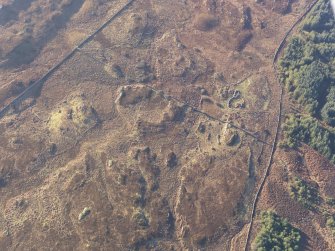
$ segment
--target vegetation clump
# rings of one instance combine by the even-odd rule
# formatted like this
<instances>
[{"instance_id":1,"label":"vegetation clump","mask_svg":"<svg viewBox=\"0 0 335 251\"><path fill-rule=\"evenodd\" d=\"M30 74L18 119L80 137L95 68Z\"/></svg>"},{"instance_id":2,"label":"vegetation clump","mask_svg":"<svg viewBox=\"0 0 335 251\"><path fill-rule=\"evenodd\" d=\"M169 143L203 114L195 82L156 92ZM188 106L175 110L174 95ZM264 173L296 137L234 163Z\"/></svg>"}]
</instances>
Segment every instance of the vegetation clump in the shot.
<instances>
[{"instance_id":1,"label":"vegetation clump","mask_svg":"<svg viewBox=\"0 0 335 251\"><path fill-rule=\"evenodd\" d=\"M240 137L236 130L229 130L229 128L226 132L226 133L224 137L225 144L228 146L236 146L240 141Z\"/></svg>"},{"instance_id":2,"label":"vegetation clump","mask_svg":"<svg viewBox=\"0 0 335 251\"><path fill-rule=\"evenodd\" d=\"M174 152L170 152L168 155L167 160L167 166L170 168L175 168L173 167L177 166L178 162L176 154Z\"/></svg>"},{"instance_id":3,"label":"vegetation clump","mask_svg":"<svg viewBox=\"0 0 335 251\"><path fill-rule=\"evenodd\" d=\"M282 79L295 99L305 106L306 111L310 113L315 116L328 103L324 100L331 101L332 94L331 93L332 87L335 86L335 77L334 73L335 67L334 61L335 51L335 23L329 1L323 0L306 18L303 23L300 33L292 38L284 54L279 63ZM330 94L329 98L326 97Z\"/></svg>"},{"instance_id":4,"label":"vegetation clump","mask_svg":"<svg viewBox=\"0 0 335 251\"><path fill-rule=\"evenodd\" d=\"M328 215L326 220L326 224L329 229L331 230L333 235L335 235L335 215Z\"/></svg>"},{"instance_id":5,"label":"vegetation clump","mask_svg":"<svg viewBox=\"0 0 335 251\"><path fill-rule=\"evenodd\" d=\"M251 40L253 36L253 34L249 31L241 31L237 36L235 47L234 49L237 51L242 51Z\"/></svg>"},{"instance_id":6,"label":"vegetation clump","mask_svg":"<svg viewBox=\"0 0 335 251\"><path fill-rule=\"evenodd\" d=\"M7 183L5 179L5 178L0 177L0 188L5 187Z\"/></svg>"},{"instance_id":7,"label":"vegetation clump","mask_svg":"<svg viewBox=\"0 0 335 251\"><path fill-rule=\"evenodd\" d=\"M281 79L294 99L298 101L304 108L306 113L300 116L293 115L289 116L284 125L284 133L285 139L284 146L293 147L297 147L302 142L309 145L335 163L334 137L335 117L335 63L334 59L335 55L335 22L329 0L323 0L317 4L309 15L305 19L300 28L300 32L291 39L279 63ZM318 120L325 122L325 124L318 122Z\"/></svg>"},{"instance_id":8,"label":"vegetation clump","mask_svg":"<svg viewBox=\"0 0 335 251\"><path fill-rule=\"evenodd\" d=\"M142 209L137 209L133 215L133 218L136 224L141 227L145 228L149 226L149 221L146 215Z\"/></svg>"},{"instance_id":9,"label":"vegetation clump","mask_svg":"<svg viewBox=\"0 0 335 251\"><path fill-rule=\"evenodd\" d=\"M85 207L81 213L80 213L78 218L79 220L80 221L87 217L91 212L91 209L87 207Z\"/></svg>"},{"instance_id":10,"label":"vegetation clump","mask_svg":"<svg viewBox=\"0 0 335 251\"><path fill-rule=\"evenodd\" d=\"M333 127L335 126L335 87L333 86L331 87L326 99L326 102L321 111L321 115L323 120L328 124Z\"/></svg>"},{"instance_id":11,"label":"vegetation clump","mask_svg":"<svg viewBox=\"0 0 335 251\"><path fill-rule=\"evenodd\" d=\"M333 74L335 67L333 60L335 55L335 23L329 1L323 0L309 16L308 15L303 24L301 32L291 39L282 58L279 63L282 76L284 82L294 98L304 105L305 109L313 115L315 115L326 105L323 101L330 92L331 87L335 85L335 75Z\"/></svg>"},{"instance_id":12,"label":"vegetation clump","mask_svg":"<svg viewBox=\"0 0 335 251\"><path fill-rule=\"evenodd\" d=\"M218 19L214 16L209 14L201 14L196 18L195 23L195 28L201 31L209 31L216 27L219 23Z\"/></svg>"},{"instance_id":13,"label":"vegetation clump","mask_svg":"<svg viewBox=\"0 0 335 251\"><path fill-rule=\"evenodd\" d=\"M270 211L261 213L261 228L255 239L254 246L254 251L267 251L271 250L275 251L284 250L293 250L291 251L299 250L301 241L301 235L299 231L290 224L289 224L287 220L280 217L273 212Z\"/></svg>"},{"instance_id":14,"label":"vegetation clump","mask_svg":"<svg viewBox=\"0 0 335 251\"><path fill-rule=\"evenodd\" d=\"M290 115L286 120L283 127L284 139L282 143L281 142L282 146L293 148L300 146L301 143L305 143L326 157L334 163L335 163L335 146L334 142L335 136L334 132L323 126L321 124L318 120L312 117L308 116L304 116Z\"/></svg>"},{"instance_id":15,"label":"vegetation clump","mask_svg":"<svg viewBox=\"0 0 335 251\"><path fill-rule=\"evenodd\" d=\"M317 188L314 187L310 185L305 181L297 177L295 177L291 180L290 185L290 195L293 199L297 200L300 203L305 207L309 209L314 209L319 201L319 196Z\"/></svg>"},{"instance_id":16,"label":"vegetation clump","mask_svg":"<svg viewBox=\"0 0 335 251\"><path fill-rule=\"evenodd\" d=\"M333 207L334 205L335 207L335 198L327 197L326 196L325 202L326 200L326 204Z\"/></svg>"}]
</instances>

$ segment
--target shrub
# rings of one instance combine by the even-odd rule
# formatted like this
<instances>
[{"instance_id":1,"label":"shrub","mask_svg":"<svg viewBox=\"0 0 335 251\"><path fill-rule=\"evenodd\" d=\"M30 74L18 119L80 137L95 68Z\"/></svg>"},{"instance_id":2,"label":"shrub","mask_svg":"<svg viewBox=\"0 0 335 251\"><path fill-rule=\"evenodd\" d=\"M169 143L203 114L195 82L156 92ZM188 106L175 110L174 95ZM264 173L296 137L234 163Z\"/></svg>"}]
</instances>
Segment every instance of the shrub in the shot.
<instances>
[{"instance_id":1,"label":"shrub","mask_svg":"<svg viewBox=\"0 0 335 251\"><path fill-rule=\"evenodd\" d=\"M237 36L237 38L235 48L236 51L242 51L251 40L253 36L251 32L249 31L241 31Z\"/></svg>"},{"instance_id":2,"label":"shrub","mask_svg":"<svg viewBox=\"0 0 335 251\"><path fill-rule=\"evenodd\" d=\"M86 206L80 214L79 213L78 220L80 221L87 217L91 212L91 209L87 207Z\"/></svg>"},{"instance_id":3,"label":"shrub","mask_svg":"<svg viewBox=\"0 0 335 251\"><path fill-rule=\"evenodd\" d=\"M331 230L333 235L335 235L335 215L327 215L326 224L329 229L330 227L330 231Z\"/></svg>"},{"instance_id":4,"label":"shrub","mask_svg":"<svg viewBox=\"0 0 335 251\"><path fill-rule=\"evenodd\" d=\"M197 29L203 31L209 31L216 27L218 24L219 23L217 18L215 16L208 14L201 14L196 18L195 23L196 30Z\"/></svg>"},{"instance_id":5,"label":"shrub","mask_svg":"<svg viewBox=\"0 0 335 251\"><path fill-rule=\"evenodd\" d=\"M296 68L301 61L304 56L304 42L301 38L297 37L294 37L290 42L285 50L285 54L284 55L281 59L279 63L282 68L292 69Z\"/></svg>"},{"instance_id":6,"label":"shrub","mask_svg":"<svg viewBox=\"0 0 335 251\"><path fill-rule=\"evenodd\" d=\"M310 185L306 182L298 177L295 177L291 180L290 185L290 196L294 199L298 201L300 203L305 207L309 209L313 209L319 201L319 196L317 188Z\"/></svg>"},{"instance_id":7,"label":"shrub","mask_svg":"<svg viewBox=\"0 0 335 251\"><path fill-rule=\"evenodd\" d=\"M317 4L313 12L308 15L305 20L302 27L304 31L313 31L313 30L317 31L330 30L334 27L335 23L333 17L332 9L330 5L330 1L326 0L324 0Z\"/></svg>"},{"instance_id":8,"label":"shrub","mask_svg":"<svg viewBox=\"0 0 335 251\"><path fill-rule=\"evenodd\" d=\"M335 23L329 1L322 0L305 19L302 24L302 29L300 33L296 35L290 40L282 58L280 59L279 63L281 74L281 78L286 85L288 89L292 94L292 97L305 107L305 110L315 117L322 110L322 118L331 125L335 125L333 117L335 108L333 98L327 98L327 102L325 102L326 98L330 93L332 86L335 86L335 65L333 60L335 56Z\"/></svg>"},{"instance_id":9,"label":"shrub","mask_svg":"<svg viewBox=\"0 0 335 251\"><path fill-rule=\"evenodd\" d=\"M329 93L328 92L326 103L322 109L321 112L322 119L326 122L331 126L335 126L335 87L331 87Z\"/></svg>"},{"instance_id":10,"label":"shrub","mask_svg":"<svg viewBox=\"0 0 335 251\"><path fill-rule=\"evenodd\" d=\"M317 119L307 116L302 116L290 115L286 120L283 126L284 139L282 143L283 146L294 148L299 146L301 142L309 145L318 152L326 157L334 163L335 163L334 135L334 133L325 128L319 123Z\"/></svg>"},{"instance_id":11,"label":"shrub","mask_svg":"<svg viewBox=\"0 0 335 251\"><path fill-rule=\"evenodd\" d=\"M263 212L261 215L261 229L257 235L255 239L254 245L254 250L259 251L267 251L274 250L272 251L290 250L294 251L300 249L301 236L300 232L295 228L289 224L287 220L281 218L273 212L269 211L270 212Z\"/></svg>"},{"instance_id":12,"label":"shrub","mask_svg":"<svg viewBox=\"0 0 335 251\"><path fill-rule=\"evenodd\" d=\"M335 206L335 198L326 197L325 202L326 200L327 205L331 206Z\"/></svg>"},{"instance_id":13,"label":"shrub","mask_svg":"<svg viewBox=\"0 0 335 251\"><path fill-rule=\"evenodd\" d=\"M133 218L136 224L141 227L145 228L149 226L149 221L145 213L142 209L138 209L134 212L133 217Z\"/></svg>"}]
</instances>

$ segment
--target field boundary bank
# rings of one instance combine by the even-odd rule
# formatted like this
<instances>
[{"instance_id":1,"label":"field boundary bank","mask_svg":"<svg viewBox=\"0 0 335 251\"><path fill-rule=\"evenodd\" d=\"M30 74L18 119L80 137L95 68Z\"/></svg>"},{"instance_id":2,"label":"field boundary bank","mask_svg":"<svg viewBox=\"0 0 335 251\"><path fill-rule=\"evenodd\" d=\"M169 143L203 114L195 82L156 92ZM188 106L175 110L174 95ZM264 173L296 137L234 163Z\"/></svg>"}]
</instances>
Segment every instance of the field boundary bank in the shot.
<instances>
[{"instance_id":1,"label":"field boundary bank","mask_svg":"<svg viewBox=\"0 0 335 251\"><path fill-rule=\"evenodd\" d=\"M15 98L7 105L0 109L0 120L13 108L15 109L23 100L30 96L34 94L35 91L42 87L45 81L65 63L71 58L72 58L77 51L82 47L89 42L101 31L105 28L118 17L137 0L129 0L126 4L113 15L98 28L75 47L60 61L54 66L50 69L39 79L29 86L20 94Z\"/></svg>"},{"instance_id":2,"label":"field boundary bank","mask_svg":"<svg viewBox=\"0 0 335 251\"><path fill-rule=\"evenodd\" d=\"M227 124L234 128L243 132L247 135L262 143L270 146L271 144L254 135L255 134L241 127L234 124L229 121L225 121L221 119L215 117L207 113L188 103L178 99L178 98L166 94L165 95L163 90L160 90L150 86L144 85L147 88L159 94L160 93L162 93L162 97L167 100L173 100L184 105L185 106L191 108L193 112L195 112L205 116L210 119L214 121L221 122L219 123Z\"/></svg>"},{"instance_id":3,"label":"field boundary bank","mask_svg":"<svg viewBox=\"0 0 335 251\"><path fill-rule=\"evenodd\" d=\"M0 110L0 120L12 109L16 109L22 101L31 96L41 88L46 80L54 73L65 63L74 56L75 52L80 52L80 49L86 44L92 40L95 36L109 25L113 21L118 17L137 0L129 0L126 4L113 15L91 34L87 37L75 47L59 62L49 70L39 79L29 86L20 94L15 98L8 104ZM249 136L266 145L271 145L267 142L258 137L251 132L228 121L226 121L216 118L209 114L188 103L169 95L163 94L163 98L168 99L172 99L192 109L193 111L203 115L212 120L217 121L221 123L228 124L234 128L243 132ZM150 86L144 85L148 88L158 93L165 93L161 90L158 90Z\"/></svg>"}]
</instances>

